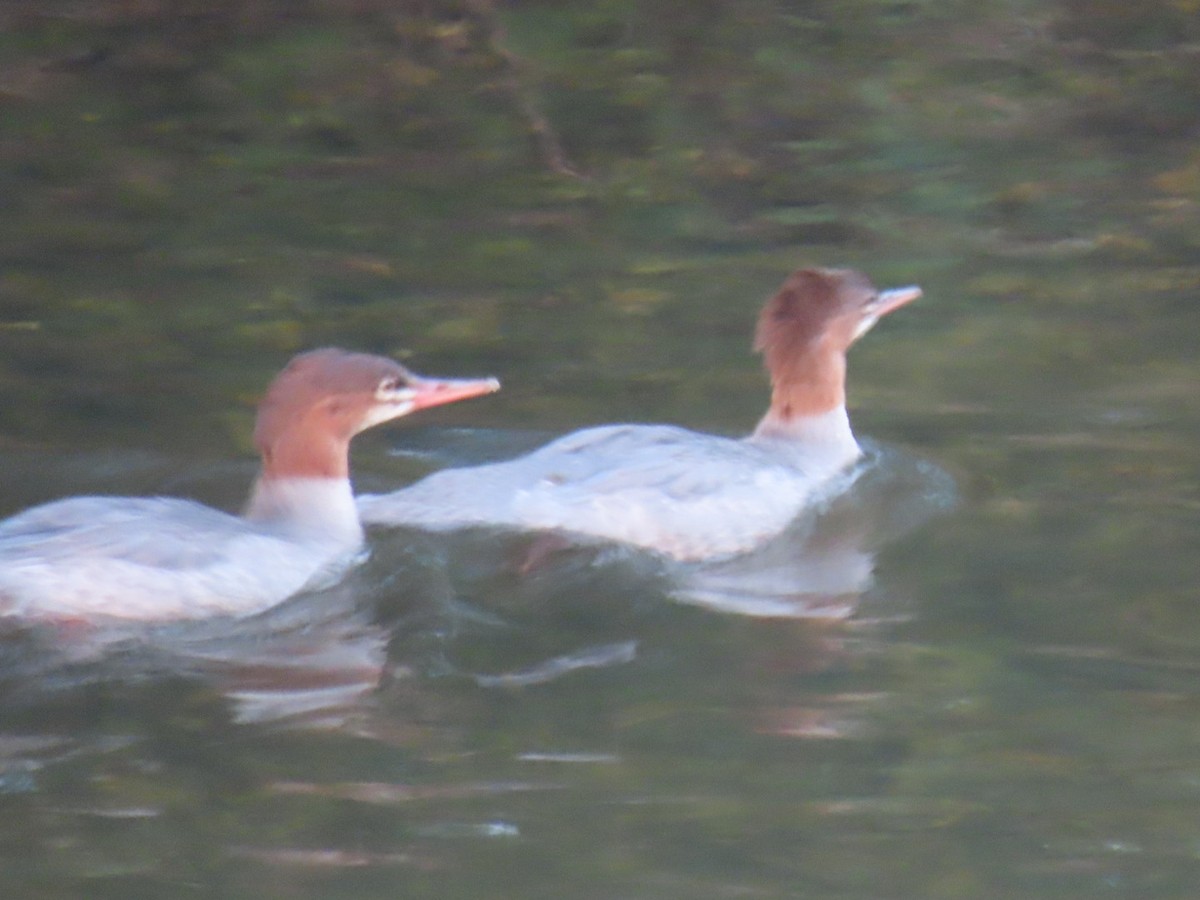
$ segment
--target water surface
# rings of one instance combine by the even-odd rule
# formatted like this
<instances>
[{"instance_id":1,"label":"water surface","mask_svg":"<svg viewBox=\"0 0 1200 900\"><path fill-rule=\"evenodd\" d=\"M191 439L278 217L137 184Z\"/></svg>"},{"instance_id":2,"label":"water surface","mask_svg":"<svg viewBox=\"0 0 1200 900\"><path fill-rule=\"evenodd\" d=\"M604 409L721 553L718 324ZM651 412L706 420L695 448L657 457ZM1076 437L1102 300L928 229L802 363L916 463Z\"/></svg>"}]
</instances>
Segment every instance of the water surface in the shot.
<instances>
[{"instance_id":1,"label":"water surface","mask_svg":"<svg viewBox=\"0 0 1200 900\"><path fill-rule=\"evenodd\" d=\"M0 890L11 896L481 897L1187 897L1200 877L1200 632L1193 563L1200 544L1196 335L1200 333L1200 187L1193 18L1179 4L1121 5L663 3L480 5L472 14L435 2L416 12L317 3L290 14L270 2L179 11L98 3L85 15L16 2L1 20L0 420L3 512L75 492L180 494L236 510L254 474L249 438L254 398L293 351L326 343L398 355L422 373L501 376L503 392L362 438L353 463L363 490L396 486L436 467L504 457L579 426L608 421L663 421L731 435L752 429L767 393L748 343L757 306L798 264L855 265L883 286L920 282L926 297L880 324L851 354L850 399L856 429L891 458L887 473L756 562L696 573L620 547L579 545L536 557L533 536L476 531L442 538L405 530L372 534L370 560L341 586L245 622L74 635L6 622L0 644ZM780 616L778 608L710 602L773 577L815 585L852 614L835 622Z\"/></svg>"}]
</instances>

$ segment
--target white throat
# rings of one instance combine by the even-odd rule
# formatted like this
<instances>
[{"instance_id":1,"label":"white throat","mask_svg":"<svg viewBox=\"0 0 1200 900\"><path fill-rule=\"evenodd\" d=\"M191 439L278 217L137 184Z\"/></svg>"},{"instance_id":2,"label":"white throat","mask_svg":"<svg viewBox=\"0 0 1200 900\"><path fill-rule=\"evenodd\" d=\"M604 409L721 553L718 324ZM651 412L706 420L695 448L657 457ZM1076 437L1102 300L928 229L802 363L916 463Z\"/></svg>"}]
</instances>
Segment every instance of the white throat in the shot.
<instances>
[{"instance_id":1,"label":"white throat","mask_svg":"<svg viewBox=\"0 0 1200 900\"><path fill-rule=\"evenodd\" d=\"M363 534L349 480L341 478L298 477L260 478L253 489L245 511L245 518L283 531L298 539L319 540L355 545L362 541Z\"/></svg>"},{"instance_id":2,"label":"white throat","mask_svg":"<svg viewBox=\"0 0 1200 900\"><path fill-rule=\"evenodd\" d=\"M861 454L861 450L852 433L848 415L844 406L839 406L824 413L794 417L784 421L769 413L762 419L751 436L746 440L758 444L785 445L789 450L802 456L806 462L837 469L856 460Z\"/></svg>"}]
</instances>

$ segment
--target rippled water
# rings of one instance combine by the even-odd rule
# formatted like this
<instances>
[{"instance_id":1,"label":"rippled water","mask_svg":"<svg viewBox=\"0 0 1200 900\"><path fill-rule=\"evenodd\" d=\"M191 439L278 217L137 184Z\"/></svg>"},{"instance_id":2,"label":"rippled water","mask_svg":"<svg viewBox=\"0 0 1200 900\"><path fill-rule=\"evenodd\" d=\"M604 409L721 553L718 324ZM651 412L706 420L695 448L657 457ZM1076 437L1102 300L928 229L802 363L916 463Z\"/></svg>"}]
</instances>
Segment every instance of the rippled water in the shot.
<instances>
[{"instance_id":1,"label":"rippled water","mask_svg":"<svg viewBox=\"0 0 1200 900\"><path fill-rule=\"evenodd\" d=\"M851 417L874 451L852 492L750 559L683 567L610 544L545 548L536 536L479 530L441 537L403 529L372 533L370 558L341 585L244 621L88 633L8 622L0 627L0 895L27 897L1190 897L1200 876L1200 627L1194 575L1200 532L1196 350L1200 324L1200 196L1187 17L1152 6L1134 15L1096 3L979 12L856 2L832 10L753 3L723 19L717 3L667 9L649 27L615 3L588 18L568 4L510 8L507 38L542 78L541 107L587 181L552 171L512 128L512 99L470 55L471 30L448 18L434 31L361 32L340 19L250 29L245 46L168 41L160 24L6 17L0 97L13 122L0 147L12 210L0 227L1 511L79 492L180 494L236 510L251 479L249 408L271 372L297 347L330 343L405 355L419 372L500 375L504 391L361 439L353 463L362 489L386 489L438 467L506 457L576 427L607 421L662 421L734 435L751 429L767 391L747 344L758 304L797 264L853 264L884 285L920 282L926 297L880 324L850 358ZM390 62L388 87L356 81L378 39L386 47L435 45L464 64L436 77ZM102 32L110 55L88 63L88 28ZM355 130L396 101L399 122Z\"/></svg>"}]
</instances>

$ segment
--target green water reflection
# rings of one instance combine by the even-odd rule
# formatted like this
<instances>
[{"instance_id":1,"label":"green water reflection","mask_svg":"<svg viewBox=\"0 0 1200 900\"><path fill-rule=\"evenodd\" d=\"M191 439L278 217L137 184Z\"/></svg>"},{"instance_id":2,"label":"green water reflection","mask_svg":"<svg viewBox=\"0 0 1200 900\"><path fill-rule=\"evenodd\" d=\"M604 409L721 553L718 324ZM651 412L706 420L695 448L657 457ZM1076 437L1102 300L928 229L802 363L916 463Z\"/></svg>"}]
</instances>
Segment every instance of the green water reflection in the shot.
<instances>
[{"instance_id":1,"label":"green water reflection","mask_svg":"<svg viewBox=\"0 0 1200 900\"><path fill-rule=\"evenodd\" d=\"M376 538L376 558L330 604L354 609L340 620L302 608L272 630L120 640L98 658L61 659L54 636L6 626L0 669L0 894L25 897L1185 897L1200 878L1200 636L1194 558L1200 547L1200 408L1194 375L1200 320L1200 85L1195 4L839 2L363 3L14 3L0 11L0 506L6 512L72 491L177 492L235 509L249 480L252 406L264 383L294 350L327 342L400 356L427 373L501 375L502 394L427 417L427 431L370 435L355 450L359 483L380 488L413 478L443 459L388 452L394 446L504 453L587 423L639 419L740 434L758 419L767 393L748 341L758 303L798 264L855 265L883 285L920 282L927 295L854 348L849 391L857 430L950 471L961 495L957 508L883 545L861 615L839 627L724 615L676 602L669 576L640 558L582 549L522 578L523 537L473 534L442 542L411 532ZM281 682L312 708L273 707Z\"/></svg>"}]
</instances>

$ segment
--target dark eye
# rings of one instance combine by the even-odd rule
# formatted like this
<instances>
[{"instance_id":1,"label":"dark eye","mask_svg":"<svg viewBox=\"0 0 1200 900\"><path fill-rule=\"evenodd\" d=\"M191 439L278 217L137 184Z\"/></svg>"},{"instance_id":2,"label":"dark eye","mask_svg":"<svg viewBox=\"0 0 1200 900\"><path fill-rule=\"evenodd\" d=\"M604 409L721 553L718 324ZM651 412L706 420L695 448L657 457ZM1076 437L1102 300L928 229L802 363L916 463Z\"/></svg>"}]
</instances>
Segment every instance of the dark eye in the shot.
<instances>
[{"instance_id":1,"label":"dark eye","mask_svg":"<svg viewBox=\"0 0 1200 900\"><path fill-rule=\"evenodd\" d=\"M405 386L406 382L400 376L390 376L385 378L381 381L378 389L380 392L389 393L396 392Z\"/></svg>"}]
</instances>

